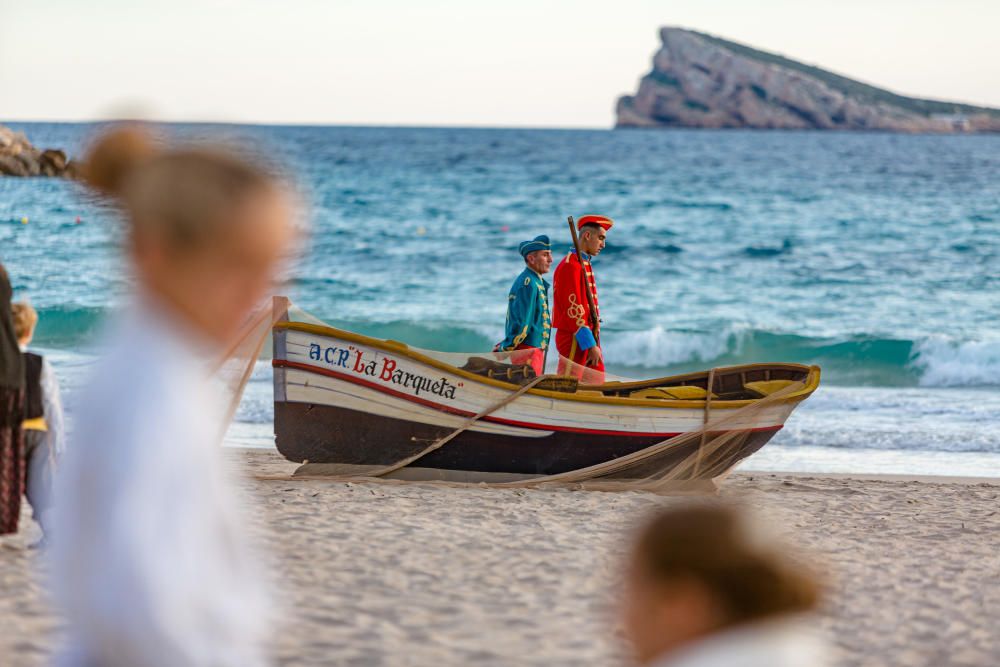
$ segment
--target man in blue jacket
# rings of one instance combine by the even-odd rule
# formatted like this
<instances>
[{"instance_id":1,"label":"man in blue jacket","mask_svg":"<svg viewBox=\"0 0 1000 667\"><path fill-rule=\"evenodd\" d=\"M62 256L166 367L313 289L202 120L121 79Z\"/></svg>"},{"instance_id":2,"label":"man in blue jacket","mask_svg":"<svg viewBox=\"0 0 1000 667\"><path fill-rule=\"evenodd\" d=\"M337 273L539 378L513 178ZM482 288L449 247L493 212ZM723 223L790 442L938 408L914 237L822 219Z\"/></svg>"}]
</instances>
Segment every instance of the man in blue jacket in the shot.
<instances>
[{"instance_id":1,"label":"man in blue jacket","mask_svg":"<svg viewBox=\"0 0 1000 667\"><path fill-rule=\"evenodd\" d=\"M549 346L551 319L549 308L549 284L542 276L550 270L553 261L549 236L541 235L530 241L521 242L519 249L527 267L515 280L509 292L505 334L505 339L497 345L496 350L510 352L521 350L526 352L519 354L511 354L511 363L530 363L537 374L543 374L544 350Z\"/></svg>"}]
</instances>

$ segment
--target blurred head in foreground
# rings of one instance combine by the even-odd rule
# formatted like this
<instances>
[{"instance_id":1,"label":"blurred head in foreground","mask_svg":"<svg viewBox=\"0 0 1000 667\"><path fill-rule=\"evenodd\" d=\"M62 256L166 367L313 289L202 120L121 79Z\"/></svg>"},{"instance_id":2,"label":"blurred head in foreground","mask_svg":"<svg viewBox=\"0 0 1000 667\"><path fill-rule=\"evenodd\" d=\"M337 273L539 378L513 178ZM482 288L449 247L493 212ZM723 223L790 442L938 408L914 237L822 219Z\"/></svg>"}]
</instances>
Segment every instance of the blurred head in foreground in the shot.
<instances>
[{"instance_id":1,"label":"blurred head in foreground","mask_svg":"<svg viewBox=\"0 0 1000 667\"><path fill-rule=\"evenodd\" d=\"M128 220L128 253L143 289L199 333L219 343L230 343L245 315L269 290L278 264L292 240L292 208L290 195L273 176L233 154L219 148L161 148L147 131L138 126L123 126L102 136L94 144L85 163L84 178L96 191L115 200Z\"/></svg>"},{"instance_id":2,"label":"blurred head in foreground","mask_svg":"<svg viewBox=\"0 0 1000 667\"><path fill-rule=\"evenodd\" d=\"M744 520L736 510L725 506L702 505L660 511L654 515L640 532L633 549L627 571L623 610L623 626L640 665L730 664L757 665L756 652L764 665L786 665L783 657L800 649L809 654L818 648L814 640L787 633L780 624L763 622L781 620L815 609L819 598L818 586L810 576L751 539ZM805 655L806 662L789 664L822 664L821 655Z\"/></svg>"}]
</instances>

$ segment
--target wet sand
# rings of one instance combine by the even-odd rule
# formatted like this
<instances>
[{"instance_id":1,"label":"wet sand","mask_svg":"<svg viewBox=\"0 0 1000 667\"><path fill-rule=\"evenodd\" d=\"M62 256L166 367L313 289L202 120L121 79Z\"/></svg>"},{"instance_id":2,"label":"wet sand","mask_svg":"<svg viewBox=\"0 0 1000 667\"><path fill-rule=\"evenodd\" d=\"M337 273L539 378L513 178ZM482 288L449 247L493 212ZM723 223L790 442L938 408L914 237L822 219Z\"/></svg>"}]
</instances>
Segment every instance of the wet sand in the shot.
<instances>
[{"instance_id":1,"label":"wet sand","mask_svg":"<svg viewBox=\"0 0 1000 667\"><path fill-rule=\"evenodd\" d=\"M614 588L630 525L652 507L700 500L636 493L441 488L414 484L350 484L321 481L264 481L246 478L242 483L258 504L252 529L272 550L285 621L273 643L277 663L285 665L622 665L625 653L614 632ZM826 632L841 665L997 665L1000 655L1000 480L922 479L737 473L724 484L721 496L746 502L787 539L807 551L829 579L829 597L816 622ZM39 552L24 548L38 533L26 516L21 535L0 540L0 664L13 666L45 664L59 637L59 621L50 611L36 567ZM270 451L232 450L233 465L249 475L288 474L295 468Z\"/></svg>"}]
</instances>

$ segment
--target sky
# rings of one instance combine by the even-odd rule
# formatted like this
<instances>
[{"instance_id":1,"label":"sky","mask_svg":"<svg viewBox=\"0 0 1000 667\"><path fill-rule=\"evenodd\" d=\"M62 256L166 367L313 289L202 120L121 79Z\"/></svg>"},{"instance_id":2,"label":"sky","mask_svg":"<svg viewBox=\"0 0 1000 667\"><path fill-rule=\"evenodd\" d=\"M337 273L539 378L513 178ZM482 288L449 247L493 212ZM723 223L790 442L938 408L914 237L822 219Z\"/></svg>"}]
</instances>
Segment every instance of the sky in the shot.
<instances>
[{"instance_id":1,"label":"sky","mask_svg":"<svg viewBox=\"0 0 1000 667\"><path fill-rule=\"evenodd\" d=\"M93 120L127 116L160 120L314 124L530 127L611 127L617 96L633 92L659 46L658 27L668 25L696 29L819 66L904 94L1000 107L1000 0L743 0L489 0L175 0L166 3L129 0L0 0L0 120Z\"/></svg>"}]
</instances>

